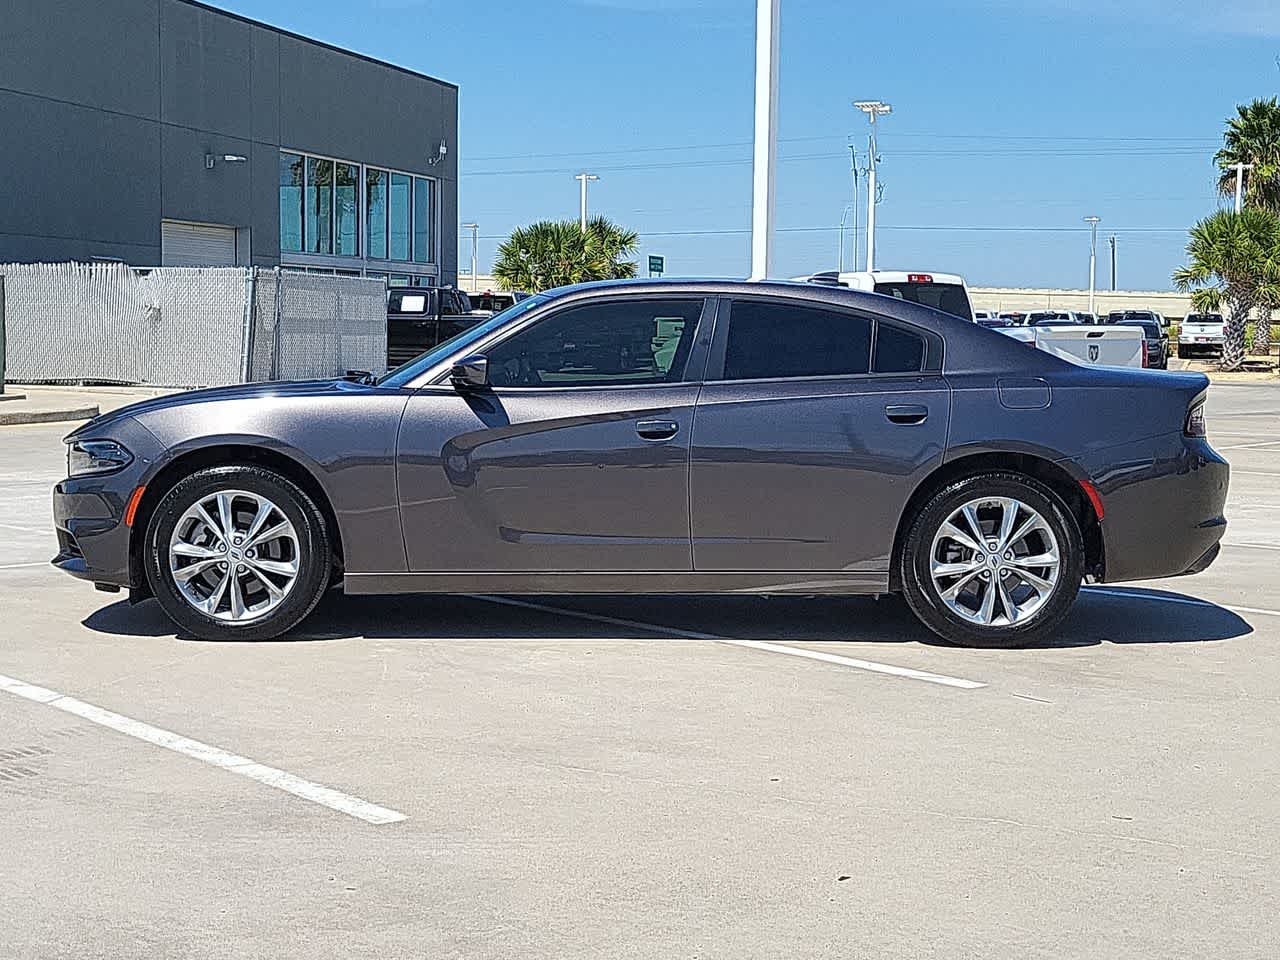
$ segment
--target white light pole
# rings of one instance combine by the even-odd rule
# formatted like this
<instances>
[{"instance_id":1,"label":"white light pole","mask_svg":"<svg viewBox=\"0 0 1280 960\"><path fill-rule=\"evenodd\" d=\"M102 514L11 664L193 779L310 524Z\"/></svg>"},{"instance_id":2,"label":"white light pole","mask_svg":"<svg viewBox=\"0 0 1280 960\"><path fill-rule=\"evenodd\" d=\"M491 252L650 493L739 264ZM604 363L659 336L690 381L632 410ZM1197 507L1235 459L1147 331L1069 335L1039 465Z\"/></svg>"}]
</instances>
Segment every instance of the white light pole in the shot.
<instances>
[{"instance_id":1,"label":"white light pole","mask_svg":"<svg viewBox=\"0 0 1280 960\"><path fill-rule=\"evenodd\" d=\"M772 274L772 257L778 114L777 102L780 0L757 0L756 32L752 231L752 254L750 279L761 280Z\"/></svg>"},{"instance_id":2,"label":"white light pole","mask_svg":"<svg viewBox=\"0 0 1280 960\"><path fill-rule=\"evenodd\" d=\"M464 223L460 227L470 230L472 243L471 262L472 292L478 292L477 268L478 250L478 223Z\"/></svg>"},{"instance_id":3,"label":"white light pole","mask_svg":"<svg viewBox=\"0 0 1280 960\"><path fill-rule=\"evenodd\" d=\"M1230 166L1235 170L1236 175L1235 179L1234 210L1237 214L1241 212L1243 203L1243 199L1244 171L1253 169L1253 164L1237 163Z\"/></svg>"},{"instance_id":4,"label":"white light pole","mask_svg":"<svg viewBox=\"0 0 1280 960\"><path fill-rule=\"evenodd\" d=\"M876 196L876 165L878 159L876 141L876 122L878 117L890 114L892 110L891 105L878 101L854 101L853 105L868 116L871 126L869 139L868 181L867 239L867 272L874 271L875 216Z\"/></svg>"},{"instance_id":5,"label":"white light pole","mask_svg":"<svg viewBox=\"0 0 1280 960\"><path fill-rule=\"evenodd\" d=\"M839 227L838 272L844 272L845 250L844 236L845 234L846 218L852 213L853 208L853 204L846 204L843 208Z\"/></svg>"},{"instance_id":6,"label":"white light pole","mask_svg":"<svg viewBox=\"0 0 1280 960\"><path fill-rule=\"evenodd\" d=\"M587 222L587 185L589 181L598 181L600 177L583 172L574 177L580 182L580 227L583 232L586 232Z\"/></svg>"},{"instance_id":7,"label":"white light pole","mask_svg":"<svg viewBox=\"0 0 1280 960\"><path fill-rule=\"evenodd\" d=\"M1096 247L1097 225L1101 219L1096 216L1088 216L1083 220L1091 225L1091 240L1089 270L1089 314L1095 314L1095 288L1096 266Z\"/></svg>"}]
</instances>

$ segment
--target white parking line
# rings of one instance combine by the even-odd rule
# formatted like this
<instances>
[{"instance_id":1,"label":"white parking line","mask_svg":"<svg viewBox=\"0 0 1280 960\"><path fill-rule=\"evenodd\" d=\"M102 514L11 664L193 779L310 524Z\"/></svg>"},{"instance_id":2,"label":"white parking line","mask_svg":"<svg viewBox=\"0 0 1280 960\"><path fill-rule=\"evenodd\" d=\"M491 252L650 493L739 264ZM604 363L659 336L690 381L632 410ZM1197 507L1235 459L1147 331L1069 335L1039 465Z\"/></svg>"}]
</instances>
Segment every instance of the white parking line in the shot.
<instances>
[{"instance_id":1,"label":"white parking line","mask_svg":"<svg viewBox=\"0 0 1280 960\"><path fill-rule=\"evenodd\" d=\"M1142 593L1131 590L1119 590L1093 586L1084 586L1082 592L1132 599L1171 603L1193 606L1225 609L1233 612L1275 616L1280 616L1280 610L1220 604L1199 599Z\"/></svg>"},{"instance_id":2,"label":"white parking line","mask_svg":"<svg viewBox=\"0 0 1280 960\"><path fill-rule=\"evenodd\" d=\"M790 646L780 643L738 639L696 631L678 630L655 624L601 615L508 598L485 595L473 595L475 599L619 626L655 632L681 639L696 639L759 650L839 665L876 673L906 678L963 689L977 689L985 687L985 683L839 655Z\"/></svg>"},{"instance_id":3,"label":"white parking line","mask_svg":"<svg viewBox=\"0 0 1280 960\"><path fill-rule=\"evenodd\" d=\"M36 567L49 566L49 561L39 561L5 564L0 565L0 570L13 569L33 568Z\"/></svg>"},{"instance_id":4,"label":"white parking line","mask_svg":"<svg viewBox=\"0 0 1280 960\"><path fill-rule=\"evenodd\" d=\"M73 698L11 677L0 675L0 689L28 700L55 708L124 734L221 768L375 825L389 824L407 819L406 815L243 757Z\"/></svg>"},{"instance_id":5,"label":"white parking line","mask_svg":"<svg viewBox=\"0 0 1280 960\"><path fill-rule=\"evenodd\" d=\"M1215 447L1216 450L1220 451L1236 449L1267 447L1280 444L1280 440L1271 440L1249 443L1233 444Z\"/></svg>"}]
</instances>

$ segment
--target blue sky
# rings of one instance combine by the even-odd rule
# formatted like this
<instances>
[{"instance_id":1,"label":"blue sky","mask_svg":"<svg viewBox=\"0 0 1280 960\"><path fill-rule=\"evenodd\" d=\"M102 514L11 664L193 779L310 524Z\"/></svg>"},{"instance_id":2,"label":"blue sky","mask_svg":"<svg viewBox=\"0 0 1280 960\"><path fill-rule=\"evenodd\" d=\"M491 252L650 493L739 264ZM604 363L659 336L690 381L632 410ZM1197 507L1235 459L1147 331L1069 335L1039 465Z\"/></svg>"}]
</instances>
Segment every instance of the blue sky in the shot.
<instances>
[{"instance_id":1,"label":"blue sky","mask_svg":"<svg viewBox=\"0 0 1280 960\"><path fill-rule=\"evenodd\" d=\"M828 0L782 0L777 273L783 276L836 266L840 213L851 198L848 139L865 155L866 121L849 100L882 98L896 109L882 124L877 266L955 270L975 285L1086 286L1089 235L1081 217L1100 215L1099 286L1110 284L1105 237L1118 235L1120 287L1167 290L1169 274L1181 260L1185 226L1216 207L1210 159L1235 102L1280 92L1280 5L1271 0L1112 0L902 0L894 4ZM745 275L749 267L754 0L565 0L558 2L475 0L233 0L227 9L458 83L460 92L460 219L481 224L481 272L491 261L500 235L532 219L577 216L577 170L588 169L602 178L591 186L591 208L641 232L641 256L665 254L668 275ZM460 263L470 260L470 239L460 241Z\"/></svg>"}]
</instances>

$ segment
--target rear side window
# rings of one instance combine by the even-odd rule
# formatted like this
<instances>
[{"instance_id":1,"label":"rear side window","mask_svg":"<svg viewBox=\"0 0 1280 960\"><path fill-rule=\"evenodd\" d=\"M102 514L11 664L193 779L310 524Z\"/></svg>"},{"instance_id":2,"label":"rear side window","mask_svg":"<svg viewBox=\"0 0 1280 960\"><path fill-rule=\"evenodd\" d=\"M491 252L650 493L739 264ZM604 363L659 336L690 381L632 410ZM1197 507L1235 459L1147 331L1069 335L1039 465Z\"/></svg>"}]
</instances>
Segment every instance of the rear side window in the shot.
<instances>
[{"instance_id":1,"label":"rear side window","mask_svg":"<svg viewBox=\"0 0 1280 960\"><path fill-rule=\"evenodd\" d=\"M922 371L926 353L924 337L880 322L877 327L873 365L873 371L877 373L916 373Z\"/></svg>"},{"instance_id":2,"label":"rear side window","mask_svg":"<svg viewBox=\"0 0 1280 960\"><path fill-rule=\"evenodd\" d=\"M730 309L723 378L737 380L866 374L870 367L871 323L868 318L820 308L790 304L784 301L734 301Z\"/></svg>"}]
</instances>

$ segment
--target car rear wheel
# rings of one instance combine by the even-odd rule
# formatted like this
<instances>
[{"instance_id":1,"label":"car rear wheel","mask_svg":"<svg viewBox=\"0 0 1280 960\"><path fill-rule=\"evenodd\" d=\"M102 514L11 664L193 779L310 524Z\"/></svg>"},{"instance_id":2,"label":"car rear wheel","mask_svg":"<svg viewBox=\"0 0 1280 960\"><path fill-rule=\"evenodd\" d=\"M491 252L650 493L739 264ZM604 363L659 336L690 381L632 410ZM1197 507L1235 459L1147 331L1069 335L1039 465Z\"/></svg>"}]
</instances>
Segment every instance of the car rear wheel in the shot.
<instances>
[{"instance_id":1,"label":"car rear wheel","mask_svg":"<svg viewBox=\"0 0 1280 960\"><path fill-rule=\"evenodd\" d=\"M906 600L919 619L942 639L963 646L1006 648L1036 644L1052 634L1067 614L1079 590L1084 564L1082 540L1078 526L1056 494L1034 478L1004 472L979 474L956 481L934 494L914 518L903 548L900 575Z\"/></svg>"},{"instance_id":2,"label":"car rear wheel","mask_svg":"<svg viewBox=\"0 0 1280 960\"><path fill-rule=\"evenodd\" d=\"M307 494L283 475L261 467L244 465L203 469L181 480L163 496L148 525L145 550L146 571L152 591L168 616L183 630L202 639L268 640L286 633L310 613L329 584L332 554L323 516Z\"/></svg>"}]
</instances>

